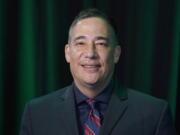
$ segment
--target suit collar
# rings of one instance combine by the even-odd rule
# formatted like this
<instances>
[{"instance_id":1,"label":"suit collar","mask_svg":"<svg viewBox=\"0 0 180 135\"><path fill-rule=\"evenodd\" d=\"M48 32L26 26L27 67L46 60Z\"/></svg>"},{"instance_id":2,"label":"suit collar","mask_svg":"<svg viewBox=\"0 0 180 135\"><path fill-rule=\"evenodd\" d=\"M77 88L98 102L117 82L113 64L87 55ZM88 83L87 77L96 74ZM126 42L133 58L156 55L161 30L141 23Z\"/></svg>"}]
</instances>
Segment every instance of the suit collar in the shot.
<instances>
[{"instance_id":1,"label":"suit collar","mask_svg":"<svg viewBox=\"0 0 180 135\"><path fill-rule=\"evenodd\" d=\"M127 92L126 88L123 87L119 85L119 84L115 78L114 80L114 89L110 100L109 103L107 110L107 112L105 114L105 118L102 126L100 131L100 135L107 135L111 134L111 133L113 129L116 125L123 115L127 108L128 102L127 97L128 99Z\"/></svg>"},{"instance_id":2,"label":"suit collar","mask_svg":"<svg viewBox=\"0 0 180 135\"><path fill-rule=\"evenodd\" d=\"M112 92L113 86L113 85L111 82L105 89L94 98L96 101L100 101L101 103L108 104L109 100L110 97ZM73 85L73 88L75 96L75 100L77 104L78 105L82 103L83 102L89 98L86 96L81 92L80 91L76 86L74 82L72 85Z\"/></svg>"},{"instance_id":3,"label":"suit collar","mask_svg":"<svg viewBox=\"0 0 180 135\"><path fill-rule=\"evenodd\" d=\"M57 105L57 111L58 109L56 116L60 117L56 120L59 121L59 125L63 125L66 132L66 135L79 135L78 126L77 126L78 124L76 114L75 102L74 97L73 89L72 85L68 87L67 87L65 91L63 96L59 97L60 101L61 100ZM61 134L61 131L59 131L59 134Z\"/></svg>"},{"instance_id":4,"label":"suit collar","mask_svg":"<svg viewBox=\"0 0 180 135\"><path fill-rule=\"evenodd\" d=\"M120 119L123 115L126 110L128 102L127 97L128 99L126 88L122 87L118 82L116 79L113 79L114 86L112 95L111 96L107 110L105 114L105 118L102 126L100 131L100 135L107 135L111 133L116 124ZM60 118L61 119L57 119L61 124L58 125L62 125L62 121L63 122L66 130L66 135L79 135L78 124L77 120L77 116L75 106L75 102L73 90L73 85L69 86L71 87L67 87L65 91L63 96L61 96L61 100L58 105L57 107L59 111L57 111ZM62 131L59 131L59 135L60 133Z\"/></svg>"},{"instance_id":5,"label":"suit collar","mask_svg":"<svg viewBox=\"0 0 180 135\"><path fill-rule=\"evenodd\" d=\"M113 80L114 86L113 94L116 95L117 95L117 97L121 100L126 100L128 97L127 88L122 85L121 86L116 78Z\"/></svg>"}]
</instances>

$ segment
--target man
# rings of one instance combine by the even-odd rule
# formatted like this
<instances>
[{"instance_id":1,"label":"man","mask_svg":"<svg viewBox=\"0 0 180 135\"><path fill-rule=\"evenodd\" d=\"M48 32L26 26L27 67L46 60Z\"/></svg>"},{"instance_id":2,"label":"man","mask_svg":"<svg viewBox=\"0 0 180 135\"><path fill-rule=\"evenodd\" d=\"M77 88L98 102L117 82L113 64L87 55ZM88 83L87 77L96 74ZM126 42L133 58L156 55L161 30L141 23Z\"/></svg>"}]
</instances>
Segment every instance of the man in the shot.
<instances>
[{"instance_id":1,"label":"man","mask_svg":"<svg viewBox=\"0 0 180 135\"><path fill-rule=\"evenodd\" d=\"M70 68L74 81L71 86L66 87L46 96L30 101L26 106L22 122L21 135L175 135L175 130L172 121L168 106L166 102L121 86L117 81L113 75L115 65L118 61L121 53L121 48L118 44L117 36L114 28L107 16L95 9L87 9L89 10L82 11L75 19L71 25L69 32L69 38L68 43L65 47L65 55L66 61L70 64Z\"/></svg>"}]
</instances>

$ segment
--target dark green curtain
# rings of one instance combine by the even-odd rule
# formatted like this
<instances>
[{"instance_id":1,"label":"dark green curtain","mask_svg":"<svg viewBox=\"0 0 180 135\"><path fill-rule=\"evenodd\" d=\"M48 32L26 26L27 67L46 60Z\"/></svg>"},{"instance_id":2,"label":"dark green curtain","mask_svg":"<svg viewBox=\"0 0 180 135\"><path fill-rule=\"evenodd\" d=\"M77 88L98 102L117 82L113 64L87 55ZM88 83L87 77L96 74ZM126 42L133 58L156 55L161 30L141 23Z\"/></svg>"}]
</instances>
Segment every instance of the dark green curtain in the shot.
<instances>
[{"instance_id":1,"label":"dark green curtain","mask_svg":"<svg viewBox=\"0 0 180 135\"><path fill-rule=\"evenodd\" d=\"M82 0L78 1L70 0L9 0L0 0L0 135L8 135L13 134L18 135L21 118L25 103L34 98L54 91L71 83L72 79L68 65L65 61L64 54L64 46L67 42L68 28L74 17L80 10L91 7L95 7L100 9L110 15L115 20L121 41L122 49L122 57L116 67L116 73L121 83L126 86L165 100L169 102L177 129L179 133L180 118L178 114L180 109L180 68L179 64L180 60L180 0L118 0Z\"/></svg>"}]
</instances>

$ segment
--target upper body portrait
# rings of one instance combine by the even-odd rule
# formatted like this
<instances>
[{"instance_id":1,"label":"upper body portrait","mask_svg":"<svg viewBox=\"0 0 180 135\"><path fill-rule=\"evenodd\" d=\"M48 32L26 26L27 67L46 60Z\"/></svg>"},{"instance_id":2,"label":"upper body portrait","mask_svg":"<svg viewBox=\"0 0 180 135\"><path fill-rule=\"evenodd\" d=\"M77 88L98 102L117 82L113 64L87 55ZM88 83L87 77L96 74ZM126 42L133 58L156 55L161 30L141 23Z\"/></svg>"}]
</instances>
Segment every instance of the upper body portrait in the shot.
<instances>
[{"instance_id":1,"label":"upper body portrait","mask_svg":"<svg viewBox=\"0 0 180 135\"><path fill-rule=\"evenodd\" d=\"M71 73L74 80L71 85L44 96L32 100L27 104L25 108L21 126L20 135L135 135L176 135L169 107L166 101L141 93L135 90L124 87L120 85L114 74L115 65L119 60L121 53L121 46L118 41L117 35L110 19L102 12L96 9L89 9L83 11L75 18L70 27L69 32L68 42L65 46L65 56L67 63L69 63Z\"/></svg>"}]
</instances>

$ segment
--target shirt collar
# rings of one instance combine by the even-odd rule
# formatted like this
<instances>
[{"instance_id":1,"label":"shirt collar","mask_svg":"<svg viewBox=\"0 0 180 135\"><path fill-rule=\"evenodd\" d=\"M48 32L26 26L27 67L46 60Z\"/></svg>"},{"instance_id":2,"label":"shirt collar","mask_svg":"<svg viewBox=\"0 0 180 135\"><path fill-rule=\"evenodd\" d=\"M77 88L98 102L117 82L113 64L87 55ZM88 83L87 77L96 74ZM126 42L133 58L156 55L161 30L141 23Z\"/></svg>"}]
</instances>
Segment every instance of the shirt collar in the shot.
<instances>
[{"instance_id":1,"label":"shirt collar","mask_svg":"<svg viewBox=\"0 0 180 135\"><path fill-rule=\"evenodd\" d=\"M113 87L112 83L110 83L103 91L94 98L96 101L99 101L103 103L108 104L109 99L111 95ZM75 84L74 82L73 85L73 89L75 97L76 104L78 105L84 102L84 101L88 99L88 97L87 97L79 90Z\"/></svg>"}]
</instances>

